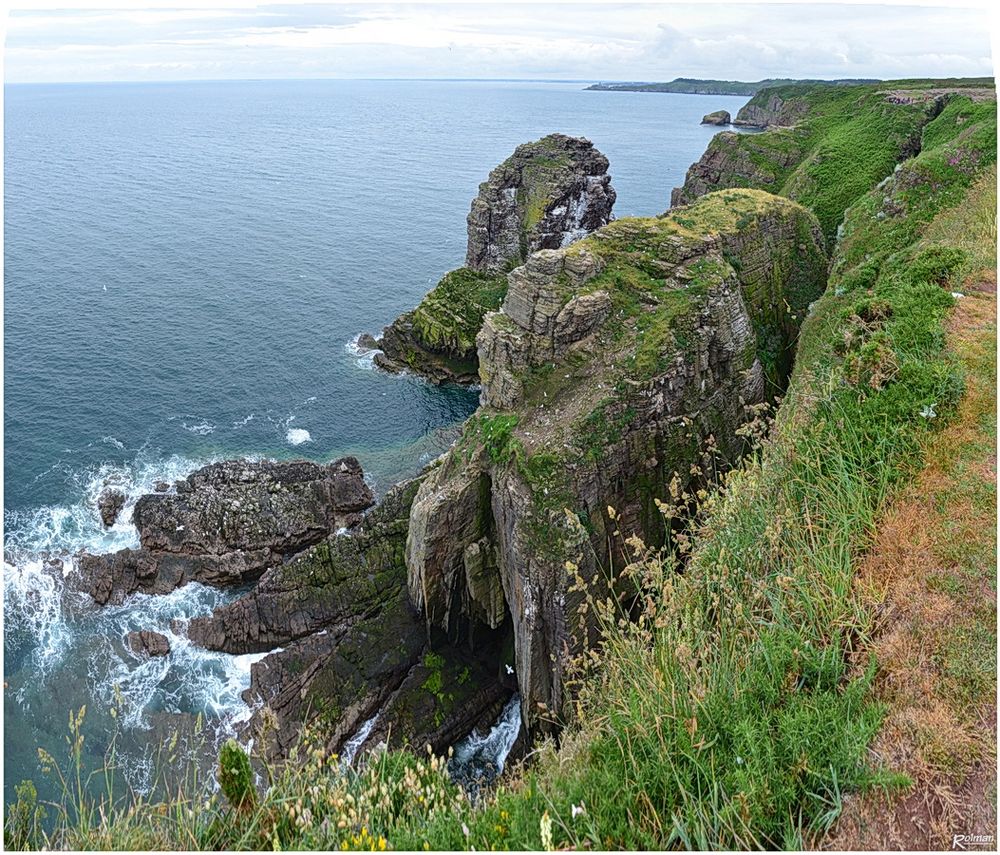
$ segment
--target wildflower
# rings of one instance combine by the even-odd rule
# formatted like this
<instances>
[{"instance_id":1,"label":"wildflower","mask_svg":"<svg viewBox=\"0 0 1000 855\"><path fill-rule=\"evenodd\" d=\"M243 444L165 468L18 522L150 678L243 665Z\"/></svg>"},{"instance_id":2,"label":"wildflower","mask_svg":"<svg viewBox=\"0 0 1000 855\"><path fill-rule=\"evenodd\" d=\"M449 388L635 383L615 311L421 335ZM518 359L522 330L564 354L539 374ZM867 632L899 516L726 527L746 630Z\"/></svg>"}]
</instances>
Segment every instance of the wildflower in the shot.
<instances>
[{"instance_id":1,"label":"wildflower","mask_svg":"<svg viewBox=\"0 0 1000 855\"><path fill-rule=\"evenodd\" d=\"M470 831L467 825L463 822L461 826L463 834L467 839L470 835Z\"/></svg>"},{"instance_id":2,"label":"wildflower","mask_svg":"<svg viewBox=\"0 0 1000 855\"><path fill-rule=\"evenodd\" d=\"M546 809L540 820L540 832L542 847L545 851L553 851L552 824L551 817Z\"/></svg>"},{"instance_id":3,"label":"wildflower","mask_svg":"<svg viewBox=\"0 0 1000 855\"><path fill-rule=\"evenodd\" d=\"M931 404L923 407L920 413L921 416L926 419L932 419L936 417L935 404Z\"/></svg>"},{"instance_id":4,"label":"wildflower","mask_svg":"<svg viewBox=\"0 0 1000 855\"><path fill-rule=\"evenodd\" d=\"M571 804L571 815L574 820L578 816L586 813L584 802L583 804L582 800L579 806L575 804Z\"/></svg>"}]
</instances>

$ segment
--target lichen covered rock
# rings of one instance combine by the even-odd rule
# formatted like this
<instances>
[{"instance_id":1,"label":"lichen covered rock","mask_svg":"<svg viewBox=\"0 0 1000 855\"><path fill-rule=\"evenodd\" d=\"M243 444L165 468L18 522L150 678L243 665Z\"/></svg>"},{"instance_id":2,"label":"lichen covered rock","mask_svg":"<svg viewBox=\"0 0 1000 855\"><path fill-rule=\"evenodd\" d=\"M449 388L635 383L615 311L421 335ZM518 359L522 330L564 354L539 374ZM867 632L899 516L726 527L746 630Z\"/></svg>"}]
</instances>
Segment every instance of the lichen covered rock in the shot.
<instances>
[{"instance_id":1,"label":"lichen covered rock","mask_svg":"<svg viewBox=\"0 0 1000 855\"><path fill-rule=\"evenodd\" d=\"M474 200L468 218L468 241L466 266L475 270L501 272L521 262L537 250L563 247L609 222L616 194L611 186L607 158L597 150L589 140L553 133L535 142L519 145L514 154L493 170Z\"/></svg>"},{"instance_id":2,"label":"lichen covered rock","mask_svg":"<svg viewBox=\"0 0 1000 855\"><path fill-rule=\"evenodd\" d=\"M414 310L406 313L386 328L377 344L376 365L388 371L412 371L436 382L474 383L477 378L476 336L487 313L498 309L508 288L505 273L538 249L563 247L609 222L616 195L607 173L609 161L588 140L555 134L518 147L512 156L496 167L481 186L469 213L466 267L448 273Z\"/></svg>"},{"instance_id":3,"label":"lichen covered rock","mask_svg":"<svg viewBox=\"0 0 1000 855\"><path fill-rule=\"evenodd\" d=\"M565 668L597 628L583 607L584 593L568 584L567 560L590 587L604 585L601 569L625 559L610 545L612 532L638 533L651 543L662 542L664 525L655 501L668 495L675 475L683 487L694 480L690 466L707 440L722 460L737 460L744 444L737 430L747 417L747 407L779 391L789 370L797 328L808 306L822 291L827 267L822 237L814 217L796 204L755 190L718 193L659 218L618 220L570 247L536 253L511 274L503 310L488 315L479 337L481 406L452 452L423 481L413 503L406 552L410 596L430 623L450 632L464 620L495 625L502 620L495 593L500 587L513 628L517 676L526 720L537 722L563 712Z\"/></svg>"},{"instance_id":4,"label":"lichen covered rock","mask_svg":"<svg viewBox=\"0 0 1000 855\"><path fill-rule=\"evenodd\" d=\"M166 593L192 580L219 587L256 579L267 567L281 563L285 557L321 540L333 531L355 525L374 500L356 458L345 458L326 465L307 462L228 461L203 467L177 483L175 494L154 493L139 498L132 515L139 533L140 549L125 549L111 555L82 555L79 566L84 588L99 604L118 603L133 592Z\"/></svg>"}]
</instances>

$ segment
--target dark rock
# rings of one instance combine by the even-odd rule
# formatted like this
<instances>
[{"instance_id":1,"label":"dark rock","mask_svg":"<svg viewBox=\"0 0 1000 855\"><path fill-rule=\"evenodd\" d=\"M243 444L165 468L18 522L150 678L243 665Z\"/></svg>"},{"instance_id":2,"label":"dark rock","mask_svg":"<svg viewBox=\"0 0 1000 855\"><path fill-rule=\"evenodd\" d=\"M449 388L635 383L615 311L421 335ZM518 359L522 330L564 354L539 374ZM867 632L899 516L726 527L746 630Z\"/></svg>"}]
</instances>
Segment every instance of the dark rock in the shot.
<instances>
[{"instance_id":1,"label":"dark rock","mask_svg":"<svg viewBox=\"0 0 1000 855\"><path fill-rule=\"evenodd\" d=\"M727 125L731 123L731 116L729 112L725 110L718 110L705 115L700 124L715 125Z\"/></svg>"},{"instance_id":2,"label":"dark rock","mask_svg":"<svg viewBox=\"0 0 1000 855\"><path fill-rule=\"evenodd\" d=\"M126 501L126 496L122 491L116 488L107 488L102 491L97 503L98 508L103 523L105 527L111 527L115 522Z\"/></svg>"},{"instance_id":3,"label":"dark rock","mask_svg":"<svg viewBox=\"0 0 1000 855\"><path fill-rule=\"evenodd\" d=\"M357 347L362 351L380 350L380 343L375 337L368 333L364 333L359 336L357 342Z\"/></svg>"},{"instance_id":4,"label":"dark rock","mask_svg":"<svg viewBox=\"0 0 1000 855\"><path fill-rule=\"evenodd\" d=\"M171 649L167 637L154 631L143 630L129 632L127 636L128 645L136 654L143 654L153 657L160 657L168 655Z\"/></svg>"},{"instance_id":5,"label":"dark rock","mask_svg":"<svg viewBox=\"0 0 1000 855\"><path fill-rule=\"evenodd\" d=\"M163 481L157 481L154 485L154 491L158 493L163 493L169 491L170 487L170 483Z\"/></svg>"},{"instance_id":6,"label":"dark rock","mask_svg":"<svg viewBox=\"0 0 1000 855\"><path fill-rule=\"evenodd\" d=\"M333 531L356 525L362 518L361 512L373 503L373 495L355 458L345 458L326 465L304 462L262 462L230 461L206 466L177 483L177 494L149 494L138 500L132 517L139 531L141 548L100 556L83 555L80 564L83 586L98 603L120 602L132 592L165 593L192 580L219 587L255 580L268 567L281 563L286 557L322 540Z\"/></svg>"},{"instance_id":7,"label":"dark rock","mask_svg":"<svg viewBox=\"0 0 1000 855\"><path fill-rule=\"evenodd\" d=\"M540 249L562 247L607 223L616 197L607 173L609 162L587 139L551 134L537 141L519 146L511 156L492 171L487 181L481 184L468 216L468 240L466 266L474 270L500 272L523 261L532 253Z\"/></svg>"}]
</instances>

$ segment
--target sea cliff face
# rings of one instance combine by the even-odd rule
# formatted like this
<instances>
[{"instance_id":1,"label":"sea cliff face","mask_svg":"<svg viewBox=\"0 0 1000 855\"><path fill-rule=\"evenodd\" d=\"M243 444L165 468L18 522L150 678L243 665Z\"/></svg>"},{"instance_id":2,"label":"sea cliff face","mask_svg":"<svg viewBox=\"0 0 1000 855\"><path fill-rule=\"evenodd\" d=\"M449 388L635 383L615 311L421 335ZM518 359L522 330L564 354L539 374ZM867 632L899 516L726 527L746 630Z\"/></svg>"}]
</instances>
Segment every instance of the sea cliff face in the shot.
<instances>
[{"instance_id":1,"label":"sea cliff face","mask_svg":"<svg viewBox=\"0 0 1000 855\"><path fill-rule=\"evenodd\" d=\"M467 223L468 233L466 266L447 273L416 309L404 314L385 329L381 338L368 344L379 349L374 361L383 370L413 372L436 382L476 383L478 367L475 339L487 312L498 309L507 290L506 272L539 249L564 247L610 221L616 195L608 172L608 160L587 140L557 133L521 146L492 171L472 203Z\"/></svg>"},{"instance_id":2,"label":"sea cliff face","mask_svg":"<svg viewBox=\"0 0 1000 855\"><path fill-rule=\"evenodd\" d=\"M664 524L655 500L669 494L672 479L687 487L702 444L710 440L724 460L736 461L743 447L737 431L752 406L783 388L799 321L825 284L826 256L816 218L793 203L758 191L719 193L659 218L618 220L569 248L538 252L508 275L509 288L501 311L488 314L478 340L483 404L456 446L422 482L411 509L406 558L410 599L431 625L457 636L478 624L496 627L509 617L513 624L516 665L524 719L535 724L563 713L567 666L598 629L565 568L570 560L588 585L604 585L602 572L624 560L608 544L614 529L662 542Z\"/></svg>"},{"instance_id":3,"label":"sea cliff face","mask_svg":"<svg viewBox=\"0 0 1000 855\"><path fill-rule=\"evenodd\" d=\"M689 168L683 185L672 192L671 205L681 205L714 190L740 187L764 189L798 201L815 212L831 247L845 210L902 162L921 151L923 130L953 98L968 98L975 101L994 97L992 91L972 85L896 88L877 84L851 87L791 86L764 89L742 108L732 124L765 127L763 134L720 133L714 137L703 156Z\"/></svg>"}]
</instances>

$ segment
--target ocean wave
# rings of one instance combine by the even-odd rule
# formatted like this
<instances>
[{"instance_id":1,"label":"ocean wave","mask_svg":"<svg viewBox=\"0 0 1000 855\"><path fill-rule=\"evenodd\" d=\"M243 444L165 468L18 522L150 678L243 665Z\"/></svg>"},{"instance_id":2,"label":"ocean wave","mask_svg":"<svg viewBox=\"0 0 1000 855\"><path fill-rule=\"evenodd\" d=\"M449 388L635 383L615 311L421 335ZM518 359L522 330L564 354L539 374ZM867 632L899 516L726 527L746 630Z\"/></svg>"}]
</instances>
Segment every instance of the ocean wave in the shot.
<instances>
[{"instance_id":1,"label":"ocean wave","mask_svg":"<svg viewBox=\"0 0 1000 855\"><path fill-rule=\"evenodd\" d=\"M345 351L353 357L357 366L365 370L372 370L375 368L374 361L375 355L381 351L362 347L359 342L363 334L359 333L344 345Z\"/></svg>"}]
</instances>

